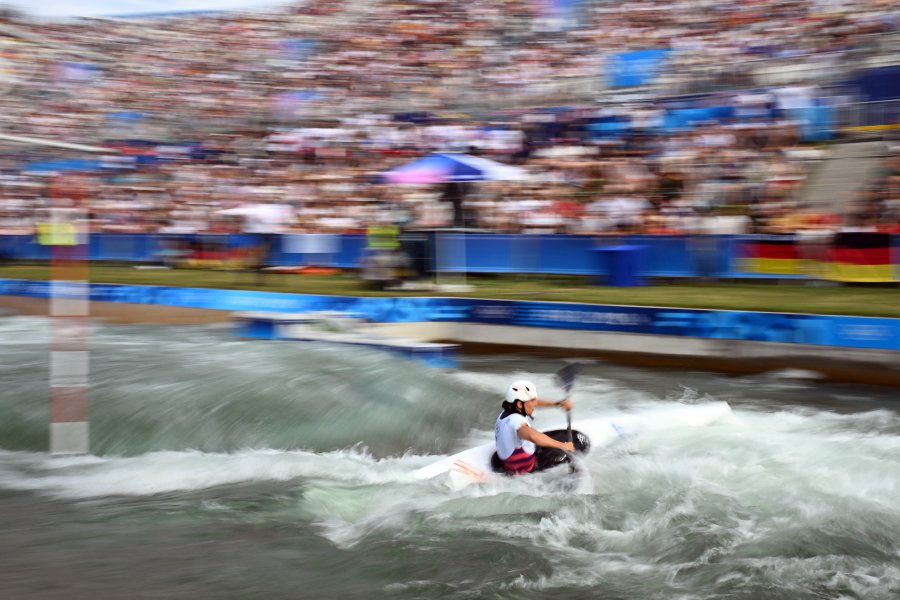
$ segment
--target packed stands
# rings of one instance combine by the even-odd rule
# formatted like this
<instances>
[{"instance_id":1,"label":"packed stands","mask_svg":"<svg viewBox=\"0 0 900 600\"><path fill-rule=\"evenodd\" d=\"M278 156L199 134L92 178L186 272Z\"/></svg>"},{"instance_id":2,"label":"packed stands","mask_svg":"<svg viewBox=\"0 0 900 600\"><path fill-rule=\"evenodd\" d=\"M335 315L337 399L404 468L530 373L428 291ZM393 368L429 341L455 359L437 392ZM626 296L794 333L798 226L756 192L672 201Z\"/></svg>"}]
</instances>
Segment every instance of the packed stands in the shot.
<instances>
[{"instance_id":1,"label":"packed stands","mask_svg":"<svg viewBox=\"0 0 900 600\"><path fill-rule=\"evenodd\" d=\"M799 228L837 229L860 209L834 210L833 202L797 204L798 194L844 127L842 108L866 104L846 82L862 70L892 65L900 13L891 1L763 0L743 3L631 1L434 0L430 1L314 0L271 11L43 21L8 14L2 22L2 134L110 149L94 152L6 140L0 189L0 232L31 230L54 194L64 193L70 178L86 189L94 232L232 231L243 223L221 212L250 202L289 205L292 216L277 226L288 231L360 231L387 213L407 227L467 226L502 232L639 233L781 233ZM378 173L432 151L467 152L522 166L530 175L525 182L486 182L468 186L465 215L455 217L441 185L397 186L380 182ZM896 116L886 111L880 126L896 125ZM896 210L879 210L881 220L896 218ZM882 197L879 206L893 206L894 197Z\"/></svg>"}]
</instances>

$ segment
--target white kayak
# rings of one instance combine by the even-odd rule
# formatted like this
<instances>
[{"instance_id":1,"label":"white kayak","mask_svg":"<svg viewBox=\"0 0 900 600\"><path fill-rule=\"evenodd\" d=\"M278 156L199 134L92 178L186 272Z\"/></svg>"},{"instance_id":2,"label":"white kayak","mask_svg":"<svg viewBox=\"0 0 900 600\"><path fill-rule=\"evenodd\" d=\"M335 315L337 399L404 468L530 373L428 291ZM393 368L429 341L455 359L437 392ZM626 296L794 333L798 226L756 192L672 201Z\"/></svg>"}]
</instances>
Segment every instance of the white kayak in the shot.
<instances>
[{"instance_id":1,"label":"white kayak","mask_svg":"<svg viewBox=\"0 0 900 600\"><path fill-rule=\"evenodd\" d=\"M697 405L679 405L646 413L628 414L575 421L573 427L587 436L593 449L606 445L623 435L635 433L661 425L706 426L731 414L730 406L725 402L714 402ZM491 469L491 458L495 450L494 442L488 442L441 459L412 473L416 478L424 480L444 476L452 489L458 490L474 483L485 483L500 476ZM548 430L565 428L565 424L544 428Z\"/></svg>"}]
</instances>

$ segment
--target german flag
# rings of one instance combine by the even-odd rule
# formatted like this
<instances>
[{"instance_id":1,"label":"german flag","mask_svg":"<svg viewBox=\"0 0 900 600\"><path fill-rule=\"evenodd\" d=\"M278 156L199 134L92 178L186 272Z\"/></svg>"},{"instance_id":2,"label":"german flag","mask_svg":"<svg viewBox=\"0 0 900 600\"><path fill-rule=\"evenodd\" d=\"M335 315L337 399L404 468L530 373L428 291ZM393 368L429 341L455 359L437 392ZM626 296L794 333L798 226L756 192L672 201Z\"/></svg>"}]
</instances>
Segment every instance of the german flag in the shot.
<instances>
[{"instance_id":1,"label":"german flag","mask_svg":"<svg viewBox=\"0 0 900 600\"><path fill-rule=\"evenodd\" d=\"M791 235L783 236L765 236L743 245L743 257L741 261L742 268L745 272L768 274L792 275L804 273L804 261L800 257L795 236Z\"/></svg>"},{"instance_id":2,"label":"german flag","mask_svg":"<svg viewBox=\"0 0 900 600\"><path fill-rule=\"evenodd\" d=\"M830 280L848 282L891 282L896 280L892 258L891 235L887 233L867 232L841 232L836 234L828 252L828 262L823 265L823 277Z\"/></svg>"}]
</instances>

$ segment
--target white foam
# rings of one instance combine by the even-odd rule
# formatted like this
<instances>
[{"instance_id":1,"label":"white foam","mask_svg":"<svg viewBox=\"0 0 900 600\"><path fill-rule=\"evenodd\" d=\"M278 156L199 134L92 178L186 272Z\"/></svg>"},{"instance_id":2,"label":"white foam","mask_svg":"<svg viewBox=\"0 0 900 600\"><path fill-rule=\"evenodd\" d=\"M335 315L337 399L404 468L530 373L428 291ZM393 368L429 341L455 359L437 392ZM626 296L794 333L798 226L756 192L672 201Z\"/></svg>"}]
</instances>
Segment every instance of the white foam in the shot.
<instances>
[{"instance_id":1,"label":"white foam","mask_svg":"<svg viewBox=\"0 0 900 600\"><path fill-rule=\"evenodd\" d=\"M202 490L224 485L258 481L285 481L300 477L375 483L398 480L409 469L396 465L410 459L375 460L362 450L352 449L327 453L317 453L305 451L255 450L227 454L195 452L157 452L135 457L105 458L91 456L54 458L41 454L0 452L0 485L10 489L37 491L64 498L95 498L109 496L145 496L163 493Z\"/></svg>"}]
</instances>

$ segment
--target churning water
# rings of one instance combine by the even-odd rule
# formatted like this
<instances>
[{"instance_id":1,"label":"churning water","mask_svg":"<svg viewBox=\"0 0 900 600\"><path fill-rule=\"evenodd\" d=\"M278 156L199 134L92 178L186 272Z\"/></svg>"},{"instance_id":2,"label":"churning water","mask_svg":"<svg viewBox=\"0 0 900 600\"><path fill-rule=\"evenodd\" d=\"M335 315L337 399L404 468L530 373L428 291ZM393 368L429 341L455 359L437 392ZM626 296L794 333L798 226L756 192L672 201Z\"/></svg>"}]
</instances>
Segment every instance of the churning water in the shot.
<instances>
[{"instance_id":1,"label":"churning water","mask_svg":"<svg viewBox=\"0 0 900 600\"><path fill-rule=\"evenodd\" d=\"M558 397L551 378L559 363L520 357L468 357L455 372L438 371L380 353L297 343L237 340L227 329L98 325L92 330L91 457L48 458L48 333L45 319L7 317L0 326L0 598L134 599L149 598L281 599L356 598L777 599L900 599L900 407L885 390L806 383L772 377L729 378L699 373L629 369L601 363L589 365L576 384L574 420L620 414L640 414L650 426L595 449L581 462L584 475L576 486L560 485L560 477L528 476L452 491L443 480L418 481L411 472L441 457L490 438L502 391L512 376L532 377L544 397ZM700 403L728 400L733 414L703 428L673 423L662 416L678 403ZM538 427L560 421L558 411L538 413Z\"/></svg>"}]
</instances>

